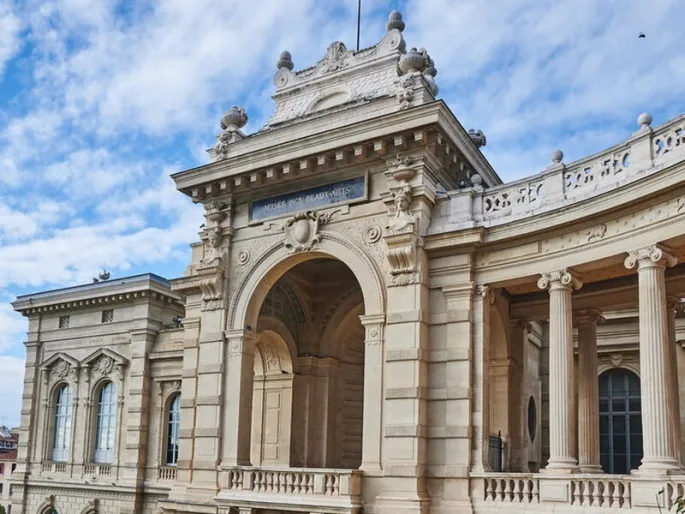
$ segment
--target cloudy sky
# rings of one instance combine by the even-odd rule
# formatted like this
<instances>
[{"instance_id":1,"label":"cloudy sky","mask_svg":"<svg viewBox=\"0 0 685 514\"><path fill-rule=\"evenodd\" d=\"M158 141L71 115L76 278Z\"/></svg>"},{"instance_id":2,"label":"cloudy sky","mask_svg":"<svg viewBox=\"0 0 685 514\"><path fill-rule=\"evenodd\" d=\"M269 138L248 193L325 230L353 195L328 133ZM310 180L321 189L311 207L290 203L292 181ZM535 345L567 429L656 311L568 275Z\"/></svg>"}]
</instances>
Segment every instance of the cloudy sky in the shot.
<instances>
[{"instance_id":1,"label":"cloudy sky","mask_svg":"<svg viewBox=\"0 0 685 514\"><path fill-rule=\"evenodd\" d=\"M334 39L355 45L356 0L240 0L0 0L0 423L18 424L23 371L25 322L8 304L19 294L91 281L101 267L120 277L150 270L168 277L180 276L189 259L188 244L196 239L201 219L200 210L175 190L168 174L206 162L204 149L213 145L222 111L234 104L244 105L251 119L246 131L258 130L270 113L273 72L280 50L290 49L297 69L314 64ZM483 128L489 140L484 152L506 182L544 169L552 149L562 148L567 162L617 143L635 131L638 113L649 110L657 125L685 111L685 49L682 38L683 0L363 0L362 47L381 39L389 10L398 8L405 15L407 45L427 48L436 63L441 96L467 128Z\"/></svg>"}]
</instances>

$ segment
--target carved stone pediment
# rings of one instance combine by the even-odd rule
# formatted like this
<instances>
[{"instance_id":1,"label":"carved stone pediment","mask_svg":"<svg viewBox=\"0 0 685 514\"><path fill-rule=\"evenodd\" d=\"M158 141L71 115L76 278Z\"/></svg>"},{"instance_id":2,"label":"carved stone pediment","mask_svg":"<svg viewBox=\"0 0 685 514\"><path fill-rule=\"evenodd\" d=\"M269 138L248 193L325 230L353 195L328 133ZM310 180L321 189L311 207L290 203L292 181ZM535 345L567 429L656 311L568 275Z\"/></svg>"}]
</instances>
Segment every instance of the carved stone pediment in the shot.
<instances>
[{"instance_id":1,"label":"carved stone pediment","mask_svg":"<svg viewBox=\"0 0 685 514\"><path fill-rule=\"evenodd\" d=\"M101 348L87 357L82 362L83 367L87 367L90 371L91 378L106 377L111 377L122 380L124 376L124 371L128 364L128 360L119 354L107 348Z\"/></svg>"},{"instance_id":2,"label":"carved stone pediment","mask_svg":"<svg viewBox=\"0 0 685 514\"><path fill-rule=\"evenodd\" d=\"M40 367L43 372L46 379L51 382L66 379L70 380L74 383L78 381L78 376L79 362L75 359L67 354L60 352L52 356L42 363Z\"/></svg>"}]
</instances>

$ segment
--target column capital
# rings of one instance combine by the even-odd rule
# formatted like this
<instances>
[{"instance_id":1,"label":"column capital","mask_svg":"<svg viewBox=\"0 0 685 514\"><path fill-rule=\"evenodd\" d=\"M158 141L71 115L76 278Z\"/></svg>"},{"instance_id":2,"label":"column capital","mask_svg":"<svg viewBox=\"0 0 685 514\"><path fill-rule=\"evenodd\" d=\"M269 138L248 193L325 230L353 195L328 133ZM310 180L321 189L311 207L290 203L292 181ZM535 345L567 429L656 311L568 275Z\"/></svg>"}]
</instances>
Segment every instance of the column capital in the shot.
<instances>
[{"instance_id":1,"label":"column capital","mask_svg":"<svg viewBox=\"0 0 685 514\"><path fill-rule=\"evenodd\" d=\"M556 289L579 289L582 287L583 283L575 274L567 269L558 270L542 274L541 275L537 283L538 288L551 290Z\"/></svg>"},{"instance_id":2,"label":"column capital","mask_svg":"<svg viewBox=\"0 0 685 514\"><path fill-rule=\"evenodd\" d=\"M637 266L637 270L647 267L655 266L668 267L672 267L676 265L678 261L677 257L667 248L660 244L656 244L645 247L629 252L624 262L625 268L632 269Z\"/></svg>"},{"instance_id":3,"label":"column capital","mask_svg":"<svg viewBox=\"0 0 685 514\"><path fill-rule=\"evenodd\" d=\"M675 312L681 312L685 311L685 304L683 304L681 298L676 295L667 295L666 302L667 300L667 308Z\"/></svg>"},{"instance_id":4,"label":"column capital","mask_svg":"<svg viewBox=\"0 0 685 514\"><path fill-rule=\"evenodd\" d=\"M501 293L501 289L492 287L488 285L476 285L473 291L474 297L478 299L486 300L492 305L494 304Z\"/></svg>"},{"instance_id":5,"label":"column capital","mask_svg":"<svg viewBox=\"0 0 685 514\"><path fill-rule=\"evenodd\" d=\"M254 331L248 330L232 330L223 332L228 344L228 355L239 355L245 353L254 353L254 349L258 340L258 336Z\"/></svg>"},{"instance_id":6,"label":"column capital","mask_svg":"<svg viewBox=\"0 0 685 514\"><path fill-rule=\"evenodd\" d=\"M363 326L366 326L378 324L384 324L386 320L385 314L380 314L360 315L359 318Z\"/></svg>"},{"instance_id":7,"label":"column capital","mask_svg":"<svg viewBox=\"0 0 685 514\"><path fill-rule=\"evenodd\" d=\"M577 326L592 325L596 325L603 322L604 318L600 310L596 309L584 309L582 310L574 311L573 316L574 321Z\"/></svg>"}]
</instances>

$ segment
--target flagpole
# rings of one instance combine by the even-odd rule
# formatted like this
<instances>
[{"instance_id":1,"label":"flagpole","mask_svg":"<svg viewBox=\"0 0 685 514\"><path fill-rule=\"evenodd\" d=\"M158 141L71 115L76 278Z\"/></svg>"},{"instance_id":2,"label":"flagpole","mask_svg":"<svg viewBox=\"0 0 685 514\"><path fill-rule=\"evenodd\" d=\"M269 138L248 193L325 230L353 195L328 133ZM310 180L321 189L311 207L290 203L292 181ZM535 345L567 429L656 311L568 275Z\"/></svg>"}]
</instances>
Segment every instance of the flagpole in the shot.
<instances>
[{"instance_id":1,"label":"flagpole","mask_svg":"<svg viewBox=\"0 0 685 514\"><path fill-rule=\"evenodd\" d=\"M357 51L359 51L360 47L360 34L361 14L361 0L358 0L358 7L357 28Z\"/></svg>"}]
</instances>

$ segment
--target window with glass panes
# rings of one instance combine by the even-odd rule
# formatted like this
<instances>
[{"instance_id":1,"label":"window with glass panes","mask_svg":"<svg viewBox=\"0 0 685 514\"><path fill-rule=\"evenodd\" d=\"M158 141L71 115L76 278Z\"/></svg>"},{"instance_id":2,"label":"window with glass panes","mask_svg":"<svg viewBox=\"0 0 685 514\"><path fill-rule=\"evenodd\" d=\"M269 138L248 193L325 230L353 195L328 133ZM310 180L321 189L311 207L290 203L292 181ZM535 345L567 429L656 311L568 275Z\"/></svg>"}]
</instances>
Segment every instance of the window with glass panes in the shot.
<instances>
[{"instance_id":1,"label":"window with glass panes","mask_svg":"<svg viewBox=\"0 0 685 514\"><path fill-rule=\"evenodd\" d=\"M99 393L96 426L96 436L94 454L94 462L99 463L111 463L113 459L114 442L116 427L116 409L117 405L116 392L116 387L113 383L109 382L101 388Z\"/></svg>"},{"instance_id":2,"label":"window with glass panes","mask_svg":"<svg viewBox=\"0 0 685 514\"><path fill-rule=\"evenodd\" d=\"M53 434L52 461L66 461L68 456L71 431L72 413L72 388L68 385L64 383L57 391L55 405Z\"/></svg>"},{"instance_id":3,"label":"window with glass panes","mask_svg":"<svg viewBox=\"0 0 685 514\"><path fill-rule=\"evenodd\" d=\"M180 415L180 394L175 394L169 405L168 411L167 430L166 459L166 464L174 466L178 463L179 441Z\"/></svg>"},{"instance_id":4,"label":"window with glass panes","mask_svg":"<svg viewBox=\"0 0 685 514\"><path fill-rule=\"evenodd\" d=\"M636 374L628 370L622 369L614 369L602 374L599 379L600 452L600 459L602 467L605 473L618 474L626 474L639 467L643 455L641 413L640 380Z\"/></svg>"}]
</instances>

